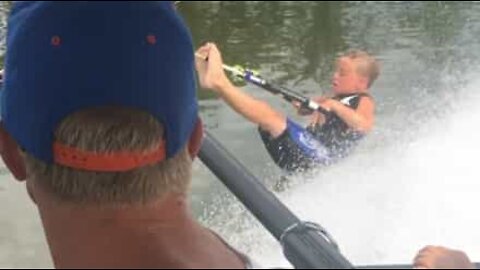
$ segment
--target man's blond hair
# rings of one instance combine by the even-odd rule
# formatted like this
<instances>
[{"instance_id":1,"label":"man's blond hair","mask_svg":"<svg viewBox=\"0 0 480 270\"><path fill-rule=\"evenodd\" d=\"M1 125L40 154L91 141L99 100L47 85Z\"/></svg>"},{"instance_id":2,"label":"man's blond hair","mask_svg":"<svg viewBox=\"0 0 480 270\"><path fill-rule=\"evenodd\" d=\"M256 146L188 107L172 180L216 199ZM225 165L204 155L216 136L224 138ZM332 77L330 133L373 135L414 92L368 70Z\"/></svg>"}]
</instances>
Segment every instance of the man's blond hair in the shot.
<instances>
[{"instance_id":1,"label":"man's blond hair","mask_svg":"<svg viewBox=\"0 0 480 270\"><path fill-rule=\"evenodd\" d=\"M356 72L360 75L365 77L369 80L368 87L370 88L379 76L380 70L380 66L377 60L371 55L364 51L358 50L351 50L342 56L353 60L356 64L357 69Z\"/></svg>"},{"instance_id":2,"label":"man's blond hair","mask_svg":"<svg viewBox=\"0 0 480 270\"><path fill-rule=\"evenodd\" d=\"M121 203L146 202L152 199L159 198L169 192L186 193L189 186L191 177L191 160L186 147L172 158L154 165L150 165L125 172L97 172L78 170L55 164L49 165L33 157L26 152L25 157L29 178L39 184L42 188L61 200L79 203ZM148 150L158 146L164 135L164 131L162 125L147 113L139 110L114 107L103 107L79 111L65 118L58 127L55 133L56 140L62 143L79 149L101 153L105 153L122 150L129 151L139 151Z\"/></svg>"}]
</instances>

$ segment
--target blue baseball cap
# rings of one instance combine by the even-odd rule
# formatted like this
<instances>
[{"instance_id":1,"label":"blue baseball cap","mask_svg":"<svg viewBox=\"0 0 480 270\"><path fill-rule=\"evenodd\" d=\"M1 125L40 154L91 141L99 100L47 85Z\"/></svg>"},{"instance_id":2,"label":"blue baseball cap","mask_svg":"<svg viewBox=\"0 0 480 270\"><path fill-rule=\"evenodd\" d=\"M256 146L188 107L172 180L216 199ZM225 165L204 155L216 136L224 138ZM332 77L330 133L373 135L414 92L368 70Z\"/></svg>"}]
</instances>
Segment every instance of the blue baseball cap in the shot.
<instances>
[{"instance_id":1,"label":"blue baseball cap","mask_svg":"<svg viewBox=\"0 0 480 270\"><path fill-rule=\"evenodd\" d=\"M165 127L165 157L170 158L186 145L197 123L198 115L193 47L191 36L183 21L177 14L172 2L154 1L120 1L116 2L98 1L23 1L13 4L8 23L4 89L1 98L1 116L5 128L21 147L36 158L50 164L55 162L54 143L54 132L61 121L70 114L78 110L102 106L121 106L141 109L153 115Z\"/></svg>"}]
</instances>

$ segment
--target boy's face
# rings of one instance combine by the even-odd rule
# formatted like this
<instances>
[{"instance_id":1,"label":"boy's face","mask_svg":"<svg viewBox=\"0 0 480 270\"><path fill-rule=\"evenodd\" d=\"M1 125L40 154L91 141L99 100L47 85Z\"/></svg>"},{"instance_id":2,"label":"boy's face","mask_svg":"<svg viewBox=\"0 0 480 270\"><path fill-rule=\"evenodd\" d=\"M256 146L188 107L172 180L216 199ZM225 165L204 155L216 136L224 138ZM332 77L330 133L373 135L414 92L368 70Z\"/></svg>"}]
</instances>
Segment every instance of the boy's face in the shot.
<instances>
[{"instance_id":1,"label":"boy's face","mask_svg":"<svg viewBox=\"0 0 480 270\"><path fill-rule=\"evenodd\" d=\"M355 92L362 90L368 89L368 79L363 76L359 75L357 71L357 65L352 59L345 57L340 57L337 62L335 71L332 78L332 85L333 91L337 94L343 94Z\"/></svg>"}]
</instances>

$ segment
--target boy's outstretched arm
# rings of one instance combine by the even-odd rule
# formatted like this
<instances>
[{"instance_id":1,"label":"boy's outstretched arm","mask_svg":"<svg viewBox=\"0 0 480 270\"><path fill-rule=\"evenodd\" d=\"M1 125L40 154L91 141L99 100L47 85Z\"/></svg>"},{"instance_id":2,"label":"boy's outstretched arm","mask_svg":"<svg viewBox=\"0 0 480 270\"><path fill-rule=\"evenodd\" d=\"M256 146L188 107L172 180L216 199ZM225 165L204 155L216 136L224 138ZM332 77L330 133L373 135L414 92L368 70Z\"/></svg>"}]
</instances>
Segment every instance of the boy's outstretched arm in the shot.
<instances>
[{"instance_id":1,"label":"boy's outstretched arm","mask_svg":"<svg viewBox=\"0 0 480 270\"><path fill-rule=\"evenodd\" d=\"M198 48L197 53L207 58L208 61L196 58L196 66L199 77L201 87L210 89L216 92L237 112L252 122L259 125L263 129L267 131L274 137L278 137L285 131L287 124L286 117L282 114L276 111L265 102L256 99L243 92L232 84L226 76L223 70L223 62L220 53L215 44L208 43L199 49Z\"/></svg>"}]
</instances>

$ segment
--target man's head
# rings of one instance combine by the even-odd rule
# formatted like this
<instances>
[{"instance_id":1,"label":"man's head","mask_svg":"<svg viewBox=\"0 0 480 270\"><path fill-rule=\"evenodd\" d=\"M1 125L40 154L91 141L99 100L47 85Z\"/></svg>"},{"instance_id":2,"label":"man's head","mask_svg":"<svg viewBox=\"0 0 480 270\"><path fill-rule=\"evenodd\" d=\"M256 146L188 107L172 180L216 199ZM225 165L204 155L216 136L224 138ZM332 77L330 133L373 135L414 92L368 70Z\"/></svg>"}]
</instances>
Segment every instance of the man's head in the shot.
<instances>
[{"instance_id":1,"label":"man's head","mask_svg":"<svg viewBox=\"0 0 480 270\"><path fill-rule=\"evenodd\" d=\"M17 178L33 179L43 187L64 199L75 201L118 202L147 200L169 192L185 192L190 172L189 148L192 155L198 149L201 126L197 116L197 109L192 42L188 31L169 2L106 2L96 1L58 2L41 1L37 2L19 2L12 7L7 37L6 76L1 100L2 110L2 129L0 133L0 149L5 162Z\"/></svg>"},{"instance_id":2,"label":"man's head","mask_svg":"<svg viewBox=\"0 0 480 270\"><path fill-rule=\"evenodd\" d=\"M360 91L364 91L371 87L371 86L377 78L379 74L379 65L375 58L365 52L359 51L351 51L341 56L337 61L335 71L332 80L333 89L336 94L346 94Z\"/></svg>"},{"instance_id":3,"label":"man's head","mask_svg":"<svg viewBox=\"0 0 480 270\"><path fill-rule=\"evenodd\" d=\"M192 158L186 146L171 158L149 164L125 171L103 171L78 169L54 163L49 164L35 157L27 152L21 154L25 158L26 170L30 184L45 191L63 201L78 203L94 203L99 204L147 202L153 199L158 199L169 193L180 194L185 194L189 188ZM66 117L60 124L55 132L55 141L79 150L89 153L119 153L124 152L130 155L137 153L149 153L157 149L164 136L164 127L148 113L140 110L121 107L100 107L92 109L81 110Z\"/></svg>"}]
</instances>

